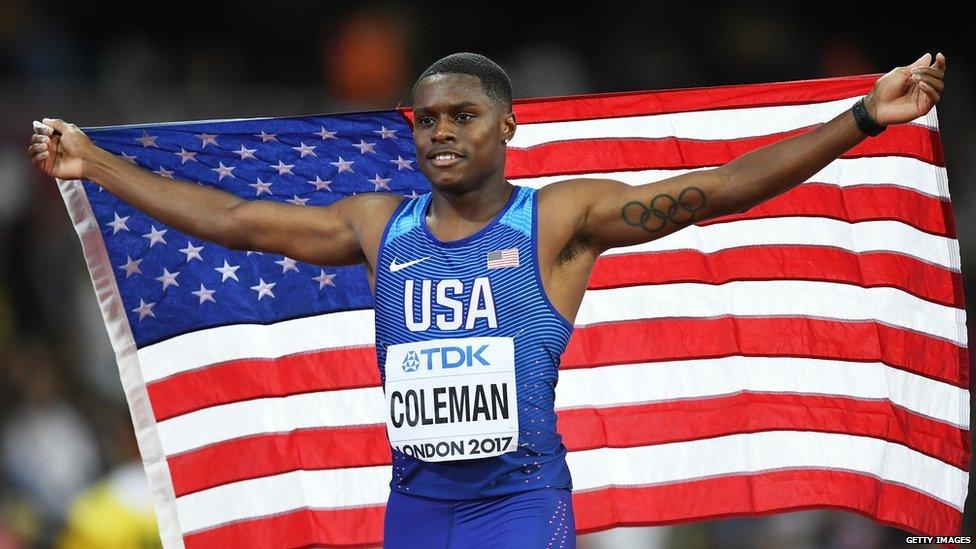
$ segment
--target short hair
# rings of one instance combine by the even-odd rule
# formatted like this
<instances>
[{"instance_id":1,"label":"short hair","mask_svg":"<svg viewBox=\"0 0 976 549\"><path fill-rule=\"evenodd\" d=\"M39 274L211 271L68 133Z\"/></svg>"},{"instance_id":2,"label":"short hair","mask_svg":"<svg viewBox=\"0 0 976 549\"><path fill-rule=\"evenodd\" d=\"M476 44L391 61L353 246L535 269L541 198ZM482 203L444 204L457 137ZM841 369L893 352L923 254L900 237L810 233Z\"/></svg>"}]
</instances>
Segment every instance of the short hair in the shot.
<instances>
[{"instance_id":1,"label":"short hair","mask_svg":"<svg viewBox=\"0 0 976 549\"><path fill-rule=\"evenodd\" d=\"M503 68L490 59L480 54L468 52L459 52L444 57L434 63L422 73L415 83L411 93L411 104L416 91L417 87L424 78L441 74L460 74L476 76L480 81L482 88L487 97L499 103L510 111L512 107L512 89L510 80Z\"/></svg>"}]
</instances>

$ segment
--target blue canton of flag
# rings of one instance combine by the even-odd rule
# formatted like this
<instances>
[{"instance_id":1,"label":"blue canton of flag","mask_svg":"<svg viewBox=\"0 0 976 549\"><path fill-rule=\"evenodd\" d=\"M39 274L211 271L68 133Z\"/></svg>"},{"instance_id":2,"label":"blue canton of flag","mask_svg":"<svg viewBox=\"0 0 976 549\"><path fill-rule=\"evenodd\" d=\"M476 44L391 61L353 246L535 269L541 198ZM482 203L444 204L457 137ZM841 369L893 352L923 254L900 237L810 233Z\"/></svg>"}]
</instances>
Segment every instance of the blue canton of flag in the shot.
<instances>
[{"instance_id":1,"label":"blue canton of flag","mask_svg":"<svg viewBox=\"0 0 976 549\"><path fill-rule=\"evenodd\" d=\"M87 134L101 147L166 178L187 180L226 191L246 199L288 202L298 207L323 206L357 193L380 191L412 196L429 191L429 183L417 169L409 123L396 110L326 116L216 121L85 129ZM235 323L267 323L335 311L372 308L372 297L363 266L327 268L306 264L283 256L232 250L190 237L147 216L89 181L83 185L102 234L132 331L138 348L189 331Z\"/></svg>"}]
</instances>

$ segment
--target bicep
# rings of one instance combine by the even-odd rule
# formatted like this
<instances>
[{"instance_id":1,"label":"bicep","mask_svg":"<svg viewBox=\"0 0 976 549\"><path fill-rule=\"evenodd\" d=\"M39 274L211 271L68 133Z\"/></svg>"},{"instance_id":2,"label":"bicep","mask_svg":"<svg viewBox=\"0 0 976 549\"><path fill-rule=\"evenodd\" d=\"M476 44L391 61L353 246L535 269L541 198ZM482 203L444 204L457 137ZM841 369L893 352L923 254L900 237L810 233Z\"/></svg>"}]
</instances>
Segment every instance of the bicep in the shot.
<instances>
[{"instance_id":1,"label":"bicep","mask_svg":"<svg viewBox=\"0 0 976 549\"><path fill-rule=\"evenodd\" d=\"M585 200L589 201L586 213L585 227L594 244L602 250L615 247L638 244L659 238L691 224L726 213L730 203L723 174L718 168L691 172L656 182L635 186L612 180L590 180L586 183Z\"/></svg>"},{"instance_id":2,"label":"bicep","mask_svg":"<svg viewBox=\"0 0 976 549\"><path fill-rule=\"evenodd\" d=\"M234 248L273 253L301 261L319 265L347 265L362 262L364 258L357 232L349 220L353 218L356 204L347 198L328 206L301 206L262 200L249 201L237 207L229 214L238 236L234 239Z\"/></svg>"}]
</instances>

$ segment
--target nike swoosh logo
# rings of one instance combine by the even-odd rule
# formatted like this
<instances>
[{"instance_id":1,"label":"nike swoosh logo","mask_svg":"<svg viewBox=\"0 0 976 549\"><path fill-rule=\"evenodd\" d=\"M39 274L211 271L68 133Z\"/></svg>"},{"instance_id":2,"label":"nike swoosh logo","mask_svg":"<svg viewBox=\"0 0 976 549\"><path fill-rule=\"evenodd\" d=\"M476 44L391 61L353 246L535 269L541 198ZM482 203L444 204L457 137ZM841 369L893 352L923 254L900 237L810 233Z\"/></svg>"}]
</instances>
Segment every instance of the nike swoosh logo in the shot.
<instances>
[{"instance_id":1,"label":"nike swoosh logo","mask_svg":"<svg viewBox=\"0 0 976 549\"><path fill-rule=\"evenodd\" d=\"M395 258L390 262L389 268L390 272L395 272L417 264L424 261L429 258L429 256L423 258L412 260L404 263L398 264Z\"/></svg>"}]
</instances>

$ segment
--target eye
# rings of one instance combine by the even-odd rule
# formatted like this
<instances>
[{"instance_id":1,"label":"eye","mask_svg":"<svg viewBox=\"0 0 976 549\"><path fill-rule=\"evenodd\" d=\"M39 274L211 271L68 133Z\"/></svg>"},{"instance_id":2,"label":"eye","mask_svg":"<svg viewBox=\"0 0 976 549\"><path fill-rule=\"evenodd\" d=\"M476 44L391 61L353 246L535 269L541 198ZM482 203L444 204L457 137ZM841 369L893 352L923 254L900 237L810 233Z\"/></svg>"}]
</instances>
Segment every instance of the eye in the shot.
<instances>
[{"instance_id":1,"label":"eye","mask_svg":"<svg viewBox=\"0 0 976 549\"><path fill-rule=\"evenodd\" d=\"M466 122L474 118L474 115L473 115L469 113L460 113L455 116L455 120L459 122Z\"/></svg>"},{"instance_id":2,"label":"eye","mask_svg":"<svg viewBox=\"0 0 976 549\"><path fill-rule=\"evenodd\" d=\"M429 116L425 116L425 117L420 118L417 123L422 126L429 126L433 124L433 118Z\"/></svg>"}]
</instances>

